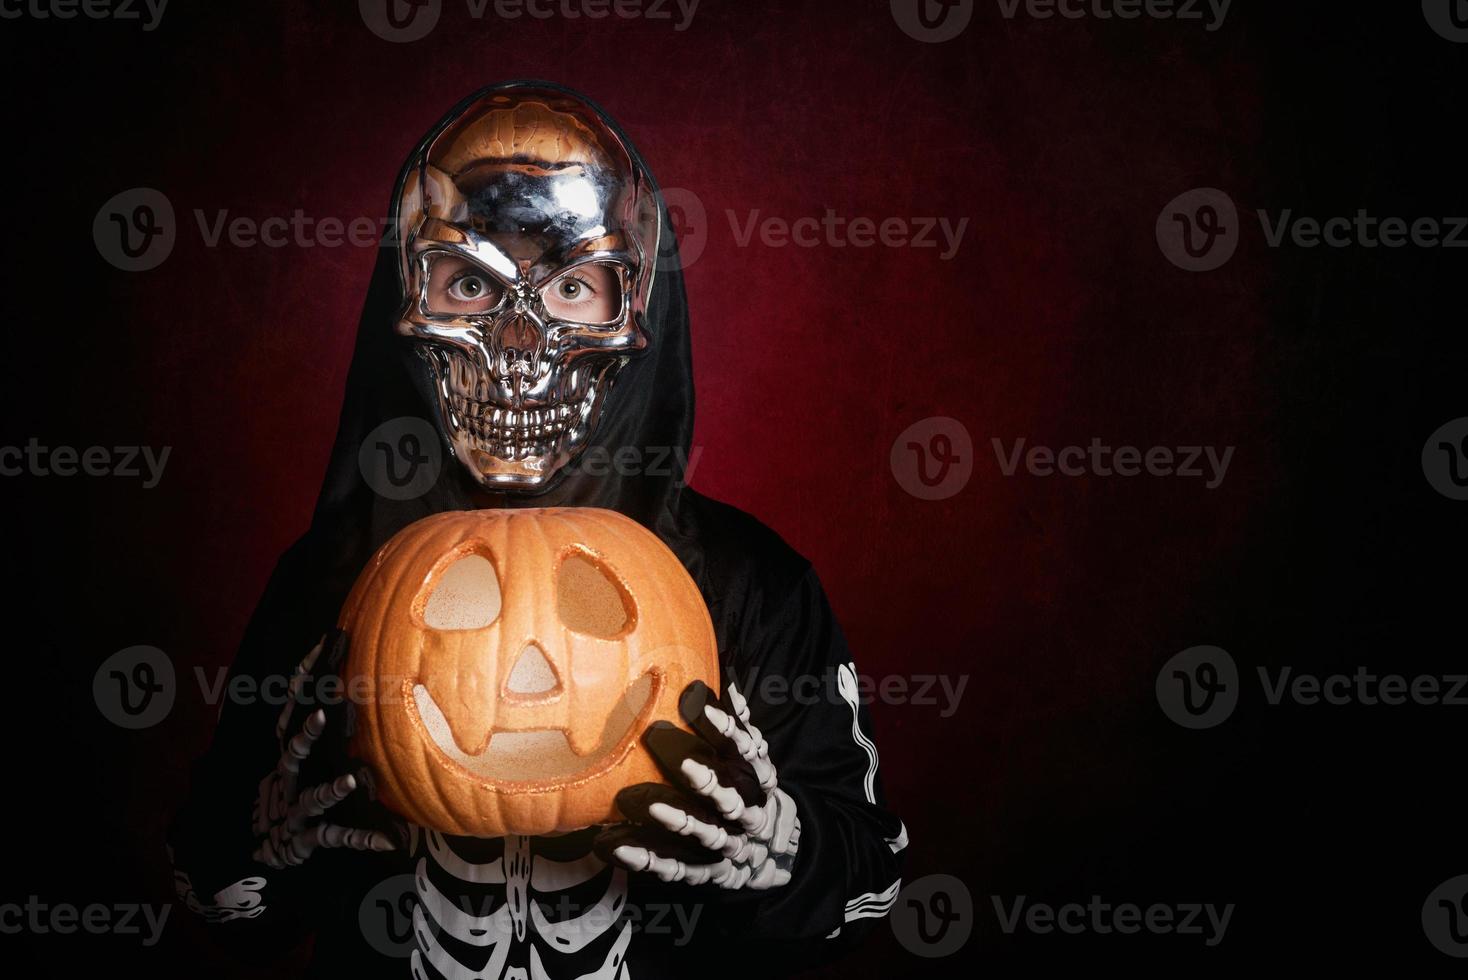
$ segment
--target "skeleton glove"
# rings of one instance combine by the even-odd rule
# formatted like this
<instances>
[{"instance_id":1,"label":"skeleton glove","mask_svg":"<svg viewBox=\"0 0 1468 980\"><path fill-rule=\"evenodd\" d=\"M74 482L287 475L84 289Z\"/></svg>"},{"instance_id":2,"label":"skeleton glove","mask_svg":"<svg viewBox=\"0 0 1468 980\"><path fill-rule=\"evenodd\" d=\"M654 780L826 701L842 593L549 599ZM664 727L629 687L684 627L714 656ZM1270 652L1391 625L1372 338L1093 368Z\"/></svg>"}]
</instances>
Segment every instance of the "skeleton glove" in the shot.
<instances>
[{"instance_id":1,"label":"skeleton glove","mask_svg":"<svg viewBox=\"0 0 1468 980\"><path fill-rule=\"evenodd\" d=\"M370 779L365 768L303 787L302 768L328 728L328 713L321 707L310 713L290 738L294 718L309 706L308 689L318 677L316 666L325 646L327 652L322 674L334 673L345 658L346 634L335 630L315 646L296 669L290 681L289 694L276 725L276 736L282 747L278 765L261 780L252 812L252 828L257 840L253 860L278 869L302 864L318 847L379 851L393 850L397 846L392 837L382 831L346 827L324 820L326 813Z\"/></svg>"},{"instance_id":2,"label":"skeleton glove","mask_svg":"<svg viewBox=\"0 0 1468 980\"><path fill-rule=\"evenodd\" d=\"M644 743L673 786L645 782L625 788L617 796L618 809L633 823L610 827L597 835L596 850L605 859L633 871L652 873L665 882L708 883L728 890L763 890L781 886L790 880L800 839L800 823L794 800L778 786L776 770L761 731L751 723L748 704L732 682L726 687L727 701L721 705L707 686L697 681L684 692L679 711L697 734L691 735L665 721L655 723L644 733Z\"/></svg>"}]
</instances>

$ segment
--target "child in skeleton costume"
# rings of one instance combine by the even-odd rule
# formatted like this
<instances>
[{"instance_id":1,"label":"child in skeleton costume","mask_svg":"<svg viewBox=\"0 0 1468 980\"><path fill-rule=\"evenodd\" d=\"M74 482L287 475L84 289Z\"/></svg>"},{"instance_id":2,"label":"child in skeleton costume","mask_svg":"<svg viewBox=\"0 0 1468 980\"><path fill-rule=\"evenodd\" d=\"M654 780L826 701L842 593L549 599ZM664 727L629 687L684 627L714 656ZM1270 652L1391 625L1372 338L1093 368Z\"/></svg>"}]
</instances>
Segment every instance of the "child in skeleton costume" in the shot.
<instances>
[{"instance_id":1,"label":"child in skeleton costume","mask_svg":"<svg viewBox=\"0 0 1468 980\"><path fill-rule=\"evenodd\" d=\"M400 227L381 250L363 312L335 445L310 529L282 558L251 621L232 672L259 681L294 672L287 703L228 703L169 836L180 897L243 954L268 960L314 932L313 973L333 976L678 978L787 973L850 946L895 900L906 830L883 806L876 748L843 636L810 565L755 519L684 486L694 409L687 307L672 229L652 178L619 127L580 95L546 83L509 83L477 92L452 109L417 146L397 180L392 212ZM331 628L352 583L376 548L404 526L438 511L551 506L608 507L648 527L678 556L706 600L719 646L722 699L698 684L683 694L681 712L696 734L655 722L642 739L671 782L628 787L616 799L629 823L540 838L457 839L398 821L372 799L372 772L347 758L351 709L310 694L341 669L352 638ZM358 460L402 419L431 418L451 456L425 493L376 493ZM398 934L378 936L369 922L381 910L401 914ZM640 467L584 465L597 452L603 465L631 446ZM434 455L403 443L404 452L427 461Z\"/></svg>"}]
</instances>

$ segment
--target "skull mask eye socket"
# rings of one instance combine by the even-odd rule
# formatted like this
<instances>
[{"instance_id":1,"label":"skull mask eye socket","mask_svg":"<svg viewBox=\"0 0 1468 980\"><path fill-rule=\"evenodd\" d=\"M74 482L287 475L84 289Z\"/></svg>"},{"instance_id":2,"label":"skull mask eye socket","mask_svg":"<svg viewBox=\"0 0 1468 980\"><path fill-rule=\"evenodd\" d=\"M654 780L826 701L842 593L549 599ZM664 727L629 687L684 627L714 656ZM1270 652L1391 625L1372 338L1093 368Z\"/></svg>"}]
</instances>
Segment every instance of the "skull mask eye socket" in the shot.
<instances>
[{"instance_id":1,"label":"skull mask eye socket","mask_svg":"<svg viewBox=\"0 0 1468 980\"><path fill-rule=\"evenodd\" d=\"M573 549L562 560L557 571L558 612L563 623L573 631L603 639L615 639L629 633L635 625L635 607L624 586L598 561L582 551Z\"/></svg>"},{"instance_id":2,"label":"skull mask eye socket","mask_svg":"<svg viewBox=\"0 0 1468 980\"><path fill-rule=\"evenodd\" d=\"M432 630L472 630L485 628L493 624L500 614L502 598L498 575L493 564L486 555L472 551L454 560L429 581L426 597L420 597L423 625Z\"/></svg>"},{"instance_id":3,"label":"skull mask eye socket","mask_svg":"<svg viewBox=\"0 0 1468 980\"><path fill-rule=\"evenodd\" d=\"M555 319L587 325L611 325L621 320L625 308L629 278L624 265L604 262L592 262L578 265L561 273L540 288L540 295L547 311Z\"/></svg>"},{"instance_id":4,"label":"skull mask eye socket","mask_svg":"<svg viewBox=\"0 0 1468 980\"><path fill-rule=\"evenodd\" d=\"M502 305L508 291L494 275L467 257L452 252L435 250L425 253L422 258L424 265L422 303L423 311L431 315L461 317L490 315Z\"/></svg>"}]
</instances>

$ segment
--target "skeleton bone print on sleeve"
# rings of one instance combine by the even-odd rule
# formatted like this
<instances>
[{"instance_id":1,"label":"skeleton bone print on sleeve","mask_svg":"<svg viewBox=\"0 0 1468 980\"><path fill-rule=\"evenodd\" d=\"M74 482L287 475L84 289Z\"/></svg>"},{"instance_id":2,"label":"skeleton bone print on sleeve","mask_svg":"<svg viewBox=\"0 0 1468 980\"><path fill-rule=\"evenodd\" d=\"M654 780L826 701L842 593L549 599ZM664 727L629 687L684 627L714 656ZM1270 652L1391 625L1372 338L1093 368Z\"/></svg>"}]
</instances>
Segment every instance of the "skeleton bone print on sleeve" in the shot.
<instances>
[{"instance_id":1,"label":"skeleton bone print on sleeve","mask_svg":"<svg viewBox=\"0 0 1468 980\"><path fill-rule=\"evenodd\" d=\"M851 712L851 737L867 756L868 764L863 784L864 796L869 804L876 805L874 786L879 764L879 755L875 744L861 729L859 686L854 661L837 666L837 690ZM902 884L900 877L882 891L861 894L845 903L844 920L847 924L860 918L879 918L888 914L895 903ZM894 855L908 847L909 839L905 825L899 821L897 834L884 840ZM826 938L835 938L842 931L839 927Z\"/></svg>"},{"instance_id":2,"label":"skeleton bone print on sleeve","mask_svg":"<svg viewBox=\"0 0 1468 980\"><path fill-rule=\"evenodd\" d=\"M607 865L590 852L589 836L583 833L557 838L508 837L500 839L451 838L413 825L410 829L417 905L412 916L415 946L410 959L413 980L631 980L625 961L634 923L623 914L627 897L627 872Z\"/></svg>"},{"instance_id":3,"label":"skeleton bone print on sleeve","mask_svg":"<svg viewBox=\"0 0 1468 980\"><path fill-rule=\"evenodd\" d=\"M252 876L241 879L214 894L212 904L204 902L197 894L190 875L175 866L173 872L175 893L179 901L192 911L212 923L229 922L238 919L249 919L257 917L266 911L267 906L263 903L262 892L267 880L261 876ZM169 845L166 849L171 864L175 861L173 848Z\"/></svg>"}]
</instances>

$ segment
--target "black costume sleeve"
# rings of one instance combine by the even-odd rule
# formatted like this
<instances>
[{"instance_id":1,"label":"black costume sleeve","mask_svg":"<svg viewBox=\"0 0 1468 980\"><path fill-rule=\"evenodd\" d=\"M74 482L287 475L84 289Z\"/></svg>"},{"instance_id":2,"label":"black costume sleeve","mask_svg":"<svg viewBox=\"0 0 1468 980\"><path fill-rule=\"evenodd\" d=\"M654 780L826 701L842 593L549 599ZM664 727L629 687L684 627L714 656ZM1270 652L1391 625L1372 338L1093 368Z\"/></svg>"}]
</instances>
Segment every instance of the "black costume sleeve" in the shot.
<instances>
[{"instance_id":1,"label":"black costume sleeve","mask_svg":"<svg viewBox=\"0 0 1468 980\"><path fill-rule=\"evenodd\" d=\"M210 747L192 766L187 796L168 829L168 845L179 899L208 923L219 939L246 960L270 959L288 952L308 929L303 914L302 892L311 873L310 864L277 872L253 860L252 809L260 781L277 765L282 747L274 734L289 677L322 633L312 632L299 583L300 548L294 548L281 559L250 622L228 679L245 696L225 696ZM298 727L304 718L298 710L291 723Z\"/></svg>"},{"instance_id":2,"label":"black costume sleeve","mask_svg":"<svg viewBox=\"0 0 1468 980\"><path fill-rule=\"evenodd\" d=\"M814 571L808 568L787 597L768 602L745 627L752 649L736 652L731 678L748 700L751 719L765 735L780 786L796 801L801 828L800 845L791 881L761 901L751 924L754 936L774 940L818 940L844 949L890 910L900 885L901 852L908 842L903 824L885 809L869 713L858 694L855 668L844 637Z\"/></svg>"}]
</instances>

